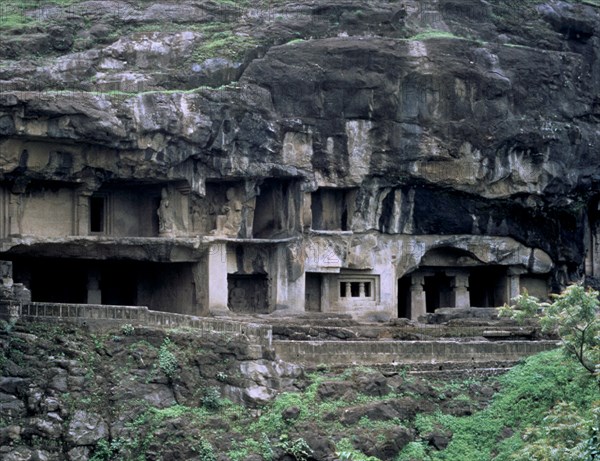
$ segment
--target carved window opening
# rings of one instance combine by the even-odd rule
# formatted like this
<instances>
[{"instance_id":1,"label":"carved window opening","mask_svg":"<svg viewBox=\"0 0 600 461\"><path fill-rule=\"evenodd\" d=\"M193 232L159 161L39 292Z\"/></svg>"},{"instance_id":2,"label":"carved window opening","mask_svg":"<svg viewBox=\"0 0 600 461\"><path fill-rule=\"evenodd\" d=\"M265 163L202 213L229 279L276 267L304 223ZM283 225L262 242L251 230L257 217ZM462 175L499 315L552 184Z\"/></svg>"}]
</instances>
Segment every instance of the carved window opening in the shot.
<instances>
[{"instance_id":1,"label":"carved window opening","mask_svg":"<svg viewBox=\"0 0 600 461\"><path fill-rule=\"evenodd\" d=\"M357 276L355 277L344 277L339 280L339 295L340 299L349 300L376 300L378 291L377 284L378 279L373 276Z\"/></svg>"},{"instance_id":2,"label":"carved window opening","mask_svg":"<svg viewBox=\"0 0 600 461\"><path fill-rule=\"evenodd\" d=\"M312 220L312 228L315 230L346 231L350 230L352 224L351 220L354 210L355 189L342 189L320 188L312 194L311 204Z\"/></svg>"},{"instance_id":3,"label":"carved window opening","mask_svg":"<svg viewBox=\"0 0 600 461\"><path fill-rule=\"evenodd\" d=\"M107 209L107 196L92 196L89 200L90 233L107 233L107 218L108 214Z\"/></svg>"}]
</instances>

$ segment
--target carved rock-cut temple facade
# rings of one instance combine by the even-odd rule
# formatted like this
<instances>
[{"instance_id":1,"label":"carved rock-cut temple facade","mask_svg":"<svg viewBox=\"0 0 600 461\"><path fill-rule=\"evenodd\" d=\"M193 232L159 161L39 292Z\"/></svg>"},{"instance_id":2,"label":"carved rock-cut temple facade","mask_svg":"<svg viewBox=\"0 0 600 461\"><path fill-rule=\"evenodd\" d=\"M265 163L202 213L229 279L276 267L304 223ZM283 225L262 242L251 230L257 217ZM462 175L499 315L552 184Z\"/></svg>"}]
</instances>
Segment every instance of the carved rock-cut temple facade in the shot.
<instances>
[{"instance_id":1,"label":"carved rock-cut temple facade","mask_svg":"<svg viewBox=\"0 0 600 461\"><path fill-rule=\"evenodd\" d=\"M538 5L515 3L515 12L503 2L407 1L399 2L309 2L291 6L286 2L258 2L253 7L220 2L192 2L184 8L162 8L151 3L122 2L122 17L115 16L108 2L73 2L67 15L58 5L50 19L40 12L39 31L51 25L74 41L43 51L48 55L33 61L27 56L44 45L38 32L5 39L0 51L0 259L13 262L14 282L30 289L33 301L147 306L152 309L189 314L290 314L308 312L348 314L357 319L417 318L442 307L493 307L508 302L523 290L542 298L570 283L600 276L600 136L597 125L600 118L600 14L595 6L553 1ZM113 40L85 28L98 20L107 31L133 31ZM197 24L214 26L218 18L219 36L208 26L198 32ZM217 48L223 41L242 50Z\"/></svg>"},{"instance_id":2,"label":"carved rock-cut temple facade","mask_svg":"<svg viewBox=\"0 0 600 461\"><path fill-rule=\"evenodd\" d=\"M414 213L416 191L363 188L312 187L300 177L240 179L207 179L202 194L194 193L188 181L109 181L90 184L65 179L16 181L1 188L1 206L3 258L13 260L14 280L30 288L33 301L122 305L144 305L153 309L191 314L226 313L319 312L346 313L362 319L416 318L439 307L492 307L504 304L524 289L543 298L547 295L553 262L544 251L526 246L509 237L472 235L417 235L384 231L376 227L392 227ZM53 163L52 155L41 152L38 156L28 155L24 161L27 168ZM75 164L79 160L66 149L62 156Z\"/></svg>"}]
</instances>

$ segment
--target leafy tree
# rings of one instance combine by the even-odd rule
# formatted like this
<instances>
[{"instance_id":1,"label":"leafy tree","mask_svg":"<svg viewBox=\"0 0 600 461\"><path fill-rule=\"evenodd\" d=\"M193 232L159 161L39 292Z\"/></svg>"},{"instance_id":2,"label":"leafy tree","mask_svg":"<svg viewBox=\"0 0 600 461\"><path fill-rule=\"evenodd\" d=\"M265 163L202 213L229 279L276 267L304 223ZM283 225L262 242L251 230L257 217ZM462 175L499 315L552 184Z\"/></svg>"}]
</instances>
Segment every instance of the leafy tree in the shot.
<instances>
[{"instance_id":1,"label":"leafy tree","mask_svg":"<svg viewBox=\"0 0 600 461\"><path fill-rule=\"evenodd\" d=\"M599 292L590 288L586 290L582 285L577 284L567 287L560 295L552 295L553 303L543 303L526 292L514 299L516 305L501 307L500 316L508 316L521 322L527 318L538 317L543 332L555 332L560 336L564 351L570 356L574 357L587 371L600 377L600 307Z\"/></svg>"}]
</instances>

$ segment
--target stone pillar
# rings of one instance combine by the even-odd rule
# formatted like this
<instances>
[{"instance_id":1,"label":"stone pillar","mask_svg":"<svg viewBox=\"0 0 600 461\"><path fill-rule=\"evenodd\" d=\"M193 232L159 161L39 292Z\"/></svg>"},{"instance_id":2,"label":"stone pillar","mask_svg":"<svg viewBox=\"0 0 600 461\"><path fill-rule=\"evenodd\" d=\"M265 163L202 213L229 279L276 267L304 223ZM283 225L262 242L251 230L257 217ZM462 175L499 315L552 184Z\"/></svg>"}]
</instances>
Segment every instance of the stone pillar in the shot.
<instances>
[{"instance_id":1,"label":"stone pillar","mask_svg":"<svg viewBox=\"0 0 600 461\"><path fill-rule=\"evenodd\" d=\"M302 260L303 256L300 246L288 245L278 245L271 250L269 257L270 261L267 270L269 278L269 297L268 301L269 313L275 310L298 313L305 311L305 300L306 292L304 270Z\"/></svg>"},{"instance_id":2,"label":"stone pillar","mask_svg":"<svg viewBox=\"0 0 600 461\"><path fill-rule=\"evenodd\" d=\"M91 192L77 195L76 212L76 228L75 230L77 235L85 236L90 234L90 230L89 225L90 221L89 210L89 201L92 194Z\"/></svg>"},{"instance_id":3,"label":"stone pillar","mask_svg":"<svg viewBox=\"0 0 600 461\"><path fill-rule=\"evenodd\" d=\"M359 285L359 297L362 298L366 297L365 288L365 284L364 282L360 282Z\"/></svg>"},{"instance_id":4,"label":"stone pillar","mask_svg":"<svg viewBox=\"0 0 600 461\"><path fill-rule=\"evenodd\" d=\"M23 203L23 194L19 193L18 194L13 193L9 194L8 217L8 235L21 235L21 215Z\"/></svg>"},{"instance_id":5,"label":"stone pillar","mask_svg":"<svg viewBox=\"0 0 600 461\"><path fill-rule=\"evenodd\" d=\"M419 316L424 316L426 313L426 295L424 289L424 275L416 274L411 276L410 299L410 304L411 320L417 320Z\"/></svg>"},{"instance_id":6,"label":"stone pillar","mask_svg":"<svg viewBox=\"0 0 600 461\"><path fill-rule=\"evenodd\" d=\"M210 246L207 261L206 275L208 280L207 300L210 313L217 314L223 314L229 311L227 306L228 302L227 265L227 251L226 244L222 243L215 243Z\"/></svg>"},{"instance_id":7,"label":"stone pillar","mask_svg":"<svg viewBox=\"0 0 600 461\"><path fill-rule=\"evenodd\" d=\"M77 217L75 218L77 235L89 235L90 231L90 197L92 196L91 192L83 194L77 196Z\"/></svg>"},{"instance_id":8,"label":"stone pillar","mask_svg":"<svg viewBox=\"0 0 600 461\"><path fill-rule=\"evenodd\" d=\"M454 273L454 278L452 283L453 293L452 295L454 303L454 307L461 308L470 308L470 298L468 289L469 283L468 279L470 275L466 272L460 272L458 273Z\"/></svg>"},{"instance_id":9,"label":"stone pillar","mask_svg":"<svg viewBox=\"0 0 600 461\"><path fill-rule=\"evenodd\" d=\"M351 297L351 282L345 282L344 285L344 297L349 298Z\"/></svg>"},{"instance_id":10,"label":"stone pillar","mask_svg":"<svg viewBox=\"0 0 600 461\"><path fill-rule=\"evenodd\" d=\"M511 304L513 299L520 295L520 274L527 272L523 269L512 267L508 269L507 274L508 283L507 284L507 295L508 300L507 303Z\"/></svg>"},{"instance_id":11,"label":"stone pillar","mask_svg":"<svg viewBox=\"0 0 600 461\"><path fill-rule=\"evenodd\" d=\"M100 274L96 271L91 271L88 273L87 292L87 304L102 304L101 298L100 279Z\"/></svg>"},{"instance_id":12,"label":"stone pillar","mask_svg":"<svg viewBox=\"0 0 600 461\"><path fill-rule=\"evenodd\" d=\"M305 231L309 231L312 226L312 192L306 192L303 194L302 211L301 217L302 223L302 227Z\"/></svg>"}]
</instances>

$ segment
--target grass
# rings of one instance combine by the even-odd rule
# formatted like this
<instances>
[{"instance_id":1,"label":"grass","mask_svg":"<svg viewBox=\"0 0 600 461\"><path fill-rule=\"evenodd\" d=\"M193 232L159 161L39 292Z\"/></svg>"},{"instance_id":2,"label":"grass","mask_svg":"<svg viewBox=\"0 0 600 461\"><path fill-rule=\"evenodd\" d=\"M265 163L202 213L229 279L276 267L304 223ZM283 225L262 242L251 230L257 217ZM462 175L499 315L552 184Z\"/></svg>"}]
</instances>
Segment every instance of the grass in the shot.
<instances>
[{"instance_id":1,"label":"grass","mask_svg":"<svg viewBox=\"0 0 600 461\"><path fill-rule=\"evenodd\" d=\"M225 58L233 61L237 61L243 58L244 53L259 44L253 37L239 34L233 31L230 24L217 22L205 25L199 28L199 31L205 35L205 39L194 50L189 61L197 63L201 63L208 59L218 57Z\"/></svg>"},{"instance_id":2,"label":"grass","mask_svg":"<svg viewBox=\"0 0 600 461\"><path fill-rule=\"evenodd\" d=\"M414 41L419 41L431 39L444 38L459 39L463 39L463 37L456 36L450 32L439 30L431 29L422 32L411 37L407 40Z\"/></svg>"},{"instance_id":3,"label":"grass","mask_svg":"<svg viewBox=\"0 0 600 461\"><path fill-rule=\"evenodd\" d=\"M32 0L3 0L0 3L0 30L6 30L19 29L35 23L37 20L27 15L27 11L33 11L43 6L52 6L67 7L75 3L81 2L83 0L47 0L43 2Z\"/></svg>"}]
</instances>

